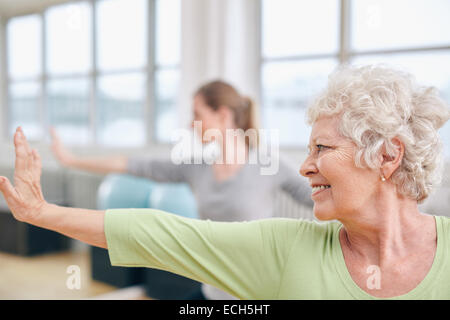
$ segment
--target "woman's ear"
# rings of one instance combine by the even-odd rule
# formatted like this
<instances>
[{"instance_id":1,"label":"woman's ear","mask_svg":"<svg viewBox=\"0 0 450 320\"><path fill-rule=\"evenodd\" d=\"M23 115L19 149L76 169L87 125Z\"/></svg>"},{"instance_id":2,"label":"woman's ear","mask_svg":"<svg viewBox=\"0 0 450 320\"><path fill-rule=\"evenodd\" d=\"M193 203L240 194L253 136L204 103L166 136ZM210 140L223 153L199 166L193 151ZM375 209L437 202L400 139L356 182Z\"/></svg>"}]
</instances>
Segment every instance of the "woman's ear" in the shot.
<instances>
[{"instance_id":1,"label":"woman's ear","mask_svg":"<svg viewBox=\"0 0 450 320\"><path fill-rule=\"evenodd\" d=\"M220 122L227 128L229 128L233 127L234 123L233 115L233 111L229 107L222 105L221 105L216 111L219 117Z\"/></svg>"},{"instance_id":2,"label":"woman's ear","mask_svg":"<svg viewBox=\"0 0 450 320\"><path fill-rule=\"evenodd\" d=\"M404 143L397 138L393 138L391 141L394 146L391 154L388 153L384 144L381 155L382 159L381 168L381 172L385 179L389 179L401 164L404 154Z\"/></svg>"}]
</instances>

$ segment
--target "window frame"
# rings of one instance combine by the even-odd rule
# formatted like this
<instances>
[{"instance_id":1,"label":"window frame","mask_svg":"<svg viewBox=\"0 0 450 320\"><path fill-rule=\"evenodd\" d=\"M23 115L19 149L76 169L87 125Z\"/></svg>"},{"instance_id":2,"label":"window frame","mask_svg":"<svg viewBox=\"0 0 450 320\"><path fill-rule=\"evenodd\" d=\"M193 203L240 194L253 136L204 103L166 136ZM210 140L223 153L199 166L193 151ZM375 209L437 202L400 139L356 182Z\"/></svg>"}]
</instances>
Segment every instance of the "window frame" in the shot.
<instances>
[{"instance_id":1,"label":"window frame","mask_svg":"<svg viewBox=\"0 0 450 320\"><path fill-rule=\"evenodd\" d=\"M263 41L263 0L258 0L258 15L259 19L258 24L258 43L260 55L259 58L259 73L258 77L259 81L257 85L258 91L258 98L261 103L262 108L261 112L264 112L263 88L262 73L263 68L266 63L286 61L291 62L327 58L336 59L339 66L349 62L354 58L359 56L382 55L409 53L450 51L450 44L447 46L432 46L412 47L384 50L370 50L358 51L351 48L352 39L351 10L352 1L358 0L339 0L339 32L338 51L334 53L328 54L297 55L274 58L265 58L263 55L263 49L262 45ZM306 146L296 146L280 144L281 149L289 151L299 151L306 152Z\"/></svg>"},{"instance_id":2,"label":"window frame","mask_svg":"<svg viewBox=\"0 0 450 320\"><path fill-rule=\"evenodd\" d=\"M146 65L140 68L123 69L111 71L102 71L98 70L97 51L97 5L101 0L71 0L60 3L47 5L41 8L24 13L2 17L0 32L2 33L0 51L2 69L0 75L3 85L0 89L3 93L2 98L3 112L4 116L2 120L3 131L0 135L5 139L10 139L9 129L10 101L9 87L11 83L19 83L32 80L37 82L40 88L40 96L38 102L40 117L39 122L43 130L43 138L31 140L35 142L45 142L49 132L48 114L46 109L48 92L47 87L48 81L62 79L86 79L89 83L89 132L90 138L88 144L73 147L108 149L138 150L151 146L166 146L170 143L156 140L156 93L156 75L159 70L178 69L181 73L181 61L173 65L157 65L156 60L156 10L157 0L147 0L147 15L146 28L147 40ZM130 147L118 146L106 146L99 143L97 135L97 123L96 118L97 110L96 96L98 92L97 83L98 77L108 75L126 74L131 72L137 72L145 76L145 93L143 107L145 134L145 141L143 145ZM50 75L46 69L46 23L45 14L47 10L54 7L79 3L86 3L90 6L91 24L91 67L88 73L56 75ZM42 34L41 63L42 72L36 79L13 79L9 76L8 63L8 42L7 29L9 21L14 18L31 15L36 14L40 16Z\"/></svg>"}]
</instances>

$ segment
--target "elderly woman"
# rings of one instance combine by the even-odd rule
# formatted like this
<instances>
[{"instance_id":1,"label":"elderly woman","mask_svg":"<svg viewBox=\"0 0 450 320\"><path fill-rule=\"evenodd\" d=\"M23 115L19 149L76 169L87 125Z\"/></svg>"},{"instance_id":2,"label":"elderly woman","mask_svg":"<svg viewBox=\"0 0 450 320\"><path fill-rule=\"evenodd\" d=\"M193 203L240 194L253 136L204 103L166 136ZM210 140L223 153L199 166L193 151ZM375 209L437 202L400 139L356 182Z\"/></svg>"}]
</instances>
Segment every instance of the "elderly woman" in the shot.
<instances>
[{"instance_id":1,"label":"elderly woman","mask_svg":"<svg viewBox=\"0 0 450 320\"><path fill-rule=\"evenodd\" d=\"M151 209L117 209L104 212L60 207L47 203L43 198L40 185L40 162L38 154L30 149L20 128L15 134L16 158L15 187L5 178L1 178L0 187L15 217L22 221L57 231L96 246L108 248L112 265L143 266L167 270L216 286L242 299L361 299L384 298L419 299L450 299L450 219L419 213L418 203L424 200L438 181L441 146L437 131L450 117L449 108L432 89L418 87L408 75L380 67L347 68L336 71L331 77L328 87L310 108L308 115L312 128L308 156L299 172L310 179L315 216L322 220L338 220L326 223L276 218L247 222L215 222L190 219Z\"/></svg>"}]
</instances>

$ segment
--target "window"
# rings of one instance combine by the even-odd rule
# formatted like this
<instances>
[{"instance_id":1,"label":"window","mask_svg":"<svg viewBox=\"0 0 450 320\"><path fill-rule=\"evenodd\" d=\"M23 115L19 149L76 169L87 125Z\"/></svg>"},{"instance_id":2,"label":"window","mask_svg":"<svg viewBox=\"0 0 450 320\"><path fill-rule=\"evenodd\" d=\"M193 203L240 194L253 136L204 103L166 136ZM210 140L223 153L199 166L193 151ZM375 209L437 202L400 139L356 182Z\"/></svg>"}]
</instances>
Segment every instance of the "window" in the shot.
<instances>
[{"instance_id":1,"label":"window","mask_svg":"<svg viewBox=\"0 0 450 320\"><path fill-rule=\"evenodd\" d=\"M180 41L180 0L94 0L72 2L47 8L43 13L20 17L13 17L7 21L8 109L8 122L9 134L13 133L17 125L22 125L29 139L38 140L45 138L50 126L56 127L63 140L69 144L138 147L154 141L161 142L169 141L171 131L177 124L176 106L179 83Z\"/></svg>"},{"instance_id":2,"label":"window","mask_svg":"<svg viewBox=\"0 0 450 320\"><path fill-rule=\"evenodd\" d=\"M60 75L81 74L86 76L92 67L91 55L92 51L91 45L92 41L91 36L92 23L91 14L91 8L89 3L79 3L53 7L48 9L45 13L46 54L46 70L49 75Z\"/></svg>"},{"instance_id":3,"label":"window","mask_svg":"<svg viewBox=\"0 0 450 320\"><path fill-rule=\"evenodd\" d=\"M272 129L279 129L280 144L289 147L305 146L308 142L310 129L303 120L310 98L321 89L326 81L328 74L338 65L339 27L339 0L318 0L314 1L302 0L262 0L262 81L261 85L262 99L262 119L264 127Z\"/></svg>"},{"instance_id":4,"label":"window","mask_svg":"<svg viewBox=\"0 0 450 320\"><path fill-rule=\"evenodd\" d=\"M306 109L312 94L319 91L326 82L328 74L333 70L337 63L336 59L328 58L322 59L308 59L290 60L265 63L262 70L263 88L263 99L264 103L263 120L267 129L278 129L283 128L279 133L280 144L291 146L295 146L299 145L306 146L309 142L309 133L310 129L304 121Z\"/></svg>"},{"instance_id":5,"label":"window","mask_svg":"<svg viewBox=\"0 0 450 320\"><path fill-rule=\"evenodd\" d=\"M436 86L441 92L443 97L450 103L450 33L442 31L450 29L450 2L446 0L323 0L315 1L283 0L261 0L262 10L262 63L261 67L262 79L261 85L263 114L263 122L266 127L280 129L280 143L285 146L306 147L310 129L304 123L304 113L308 102L318 90L326 85L327 75L340 63L366 64L375 63L385 63L412 73L423 84ZM450 123L440 130L444 142L446 156L450 158Z\"/></svg>"},{"instance_id":6,"label":"window","mask_svg":"<svg viewBox=\"0 0 450 320\"><path fill-rule=\"evenodd\" d=\"M442 31L450 29L450 21L448 17L450 10L450 2L445 0L360 0L351 2L351 21L353 38L352 45L351 63L359 64L384 63L409 72L413 74L421 84L438 87L443 98L450 103L450 33ZM450 123L439 130L444 143L446 157L450 158Z\"/></svg>"},{"instance_id":7,"label":"window","mask_svg":"<svg viewBox=\"0 0 450 320\"><path fill-rule=\"evenodd\" d=\"M47 93L47 112L49 124L57 129L58 133L65 142L73 145L78 144L86 144L90 142L89 110L90 100L90 80L84 77L55 79L49 80L46 87Z\"/></svg>"},{"instance_id":8,"label":"window","mask_svg":"<svg viewBox=\"0 0 450 320\"><path fill-rule=\"evenodd\" d=\"M103 0L98 2L96 13L96 36L97 52L96 57L98 69L98 74L96 86L96 136L101 145L139 146L145 143L146 138L145 118L146 91L145 72L144 68L147 64L147 30L146 26L147 16L147 0ZM120 16L120 23L117 22Z\"/></svg>"},{"instance_id":9,"label":"window","mask_svg":"<svg viewBox=\"0 0 450 320\"><path fill-rule=\"evenodd\" d=\"M15 82L10 84L9 89L9 99L10 103L9 122L11 125L9 129L10 133L13 134L16 127L20 125L27 132L27 136L31 139L40 138L43 133L40 124L40 87L39 83L32 81L24 81L20 82Z\"/></svg>"},{"instance_id":10,"label":"window","mask_svg":"<svg viewBox=\"0 0 450 320\"><path fill-rule=\"evenodd\" d=\"M90 128L89 108L90 82L89 73L92 68L92 41L91 32L92 28L91 9L89 3L81 3L58 6L50 8L45 12L45 69L46 81L44 82L46 98L44 112L46 119L43 125L44 129L47 125L55 127L63 140L71 144L86 144L90 142L89 132Z\"/></svg>"},{"instance_id":11,"label":"window","mask_svg":"<svg viewBox=\"0 0 450 320\"><path fill-rule=\"evenodd\" d=\"M143 74L136 72L135 73L117 74L98 77L97 88L97 132L100 143L106 145L119 145L123 146L132 145L142 145L145 140L145 132L144 123L140 120L143 119L145 92L145 79Z\"/></svg>"},{"instance_id":12,"label":"window","mask_svg":"<svg viewBox=\"0 0 450 320\"><path fill-rule=\"evenodd\" d=\"M41 86L40 77L42 76L41 51L42 47L41 18L37 15L31 15L29 16L16 18L11 20L7 27L7 57L9 64L7 75L9 80L8 93L10 108L8 114L9 132L13 134L15 127L20 124L27 133L31 139L37 139L41 137L43 133L40 123L41 95Z\"/></svg>"},{"instance_id":13,"label":"window","mask_svg":"<svg viewBox=\"0 0 450 320\"><path fill-rule=\"evenodd\" d=\"M351 21L353 38L352 41L352 48L358 52L372 50L405 49L442 46L450 45L450 33L443 30L450 31L450 20L447 18L450 13L450 3L445 0L398 0L394 1L388 0L353 0L351 3Z\"/></svg>"},{"instance_id":14,"label":"window","mask_svg":"<svg viewBox=\"0 0 450 320\"><path fill-rule=\"evenodd\" d=\"M179 87L180 77L179 65L181 58L181 36L179 31L181 28L181 9L180 0L159 0L156 4L156 49L155 70L156 102L155 115L158 120L154 129L154 134L157 141L167 142L171 142L171 133L178 127L177 110L177 92Z\"/></svg>"}]
</instances>

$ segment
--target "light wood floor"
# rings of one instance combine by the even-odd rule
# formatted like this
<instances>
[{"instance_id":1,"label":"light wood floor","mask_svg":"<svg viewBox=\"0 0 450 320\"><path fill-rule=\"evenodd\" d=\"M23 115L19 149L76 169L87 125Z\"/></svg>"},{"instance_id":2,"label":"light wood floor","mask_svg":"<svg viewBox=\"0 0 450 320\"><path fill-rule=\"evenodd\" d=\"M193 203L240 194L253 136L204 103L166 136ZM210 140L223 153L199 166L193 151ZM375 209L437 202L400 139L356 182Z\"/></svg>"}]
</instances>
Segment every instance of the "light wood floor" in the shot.
<instances>
[{"instance_id":1,"label":"light wood floor","mask_svg":"<svg viewBox=\"0 0 450 320\"><path fill-rule=\"evenodd\" d=\"M117 297L117 288L91 279L90 260L89 252L82 251L80 252L68 252L42 255L34 257L23 257L4 253L0 253L0 300L33 299L89 299L103 297L110 299ZM67 287L66 282L70 274L66 273L67 269L70 265L76 265L80 267L81 288L72 290ZM132 298L145 299L146 296Z\"/></svg>"}]
</instances>

